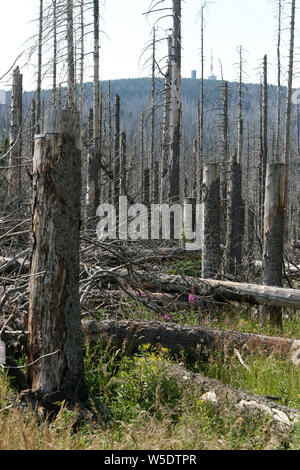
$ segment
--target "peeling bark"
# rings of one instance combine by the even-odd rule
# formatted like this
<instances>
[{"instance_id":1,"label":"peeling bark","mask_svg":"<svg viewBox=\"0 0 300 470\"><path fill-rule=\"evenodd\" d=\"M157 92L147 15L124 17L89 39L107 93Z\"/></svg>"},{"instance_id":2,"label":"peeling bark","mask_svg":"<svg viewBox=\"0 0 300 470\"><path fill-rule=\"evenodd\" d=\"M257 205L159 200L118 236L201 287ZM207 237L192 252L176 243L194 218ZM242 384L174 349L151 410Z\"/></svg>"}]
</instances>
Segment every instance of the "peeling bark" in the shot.
<instances>
[{"instance_id":1,"label":"peeling bark","mask_svg":"<svg viewBox=\"0 0 300 470\"><path fill-rule=\"evenodd\" d=\"M220 266L221 262L220 253L220 184L219 165L205 163L203 167L203 183L206 189L206 197L203 203L203 235L202 258L202 278L215 278L220 272Z\"/></svg>"},{"instance_id":2,"label":"peeling bark","mask_svg":"<svg viewBox=\"0 0 300 470\"><path fill-rule=\"evenodd\" d=\"M99 322L84 320L82 324L85 335L94 344L100 339L104 344L120 348L125 345L129 353L137 352L142 344L149 343L154 346L166 347L174 357L180 358L182 352L190 358L205 361L219 352L226 357L238 349L243 356L255 353L261 354L266 356L277 355L300 367L300 340L276 337L225 330L200 327L194 327L184 326L172 323L132 321L126 320L108 320Z\"/></svg>"},{"instance_id":3,"label":"peeling bark","mask_svg":"<svg viewBox=\"0 0 300 470\"><path fill-rule=\"evenodd\" d=\"M82 338L80 319L79 278L79 241L81 173L80 150L70 129L77 127L77 115L67 111L57 111L55 124L51 129L51 112L48 116L47 125L47 134L36 137L33 173L33 217L32 221L33 237L33 250L31 264L30 299L28 322L29 341L28 348L28 381L32 390L39 393L46 394L60 391L70 401L84 400L86 396L84 381ZM61 124L60 133L52 133L59 130L59 121Z\"/></svg>"}]
</instances>

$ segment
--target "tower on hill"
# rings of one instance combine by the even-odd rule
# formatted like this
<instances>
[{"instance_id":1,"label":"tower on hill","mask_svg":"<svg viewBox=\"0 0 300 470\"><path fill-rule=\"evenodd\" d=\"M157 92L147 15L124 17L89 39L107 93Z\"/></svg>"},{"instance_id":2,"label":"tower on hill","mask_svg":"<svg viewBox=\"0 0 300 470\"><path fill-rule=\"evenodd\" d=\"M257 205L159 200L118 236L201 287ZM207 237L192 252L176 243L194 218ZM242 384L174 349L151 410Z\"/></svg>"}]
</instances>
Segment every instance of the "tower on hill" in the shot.
<instances>
[{"instance_id":1,"label":"tower on hill","mask_svg":"<svg viewBox=\"0 0 300 470\"><path fill-rule=\"evenodd\" d=\"M211 49L211 73L209 77L207 78L210 80L216 80L217 78L215 74L214 73L214 69L213 56L213 52Z\"/></svg>"}]
</instances>

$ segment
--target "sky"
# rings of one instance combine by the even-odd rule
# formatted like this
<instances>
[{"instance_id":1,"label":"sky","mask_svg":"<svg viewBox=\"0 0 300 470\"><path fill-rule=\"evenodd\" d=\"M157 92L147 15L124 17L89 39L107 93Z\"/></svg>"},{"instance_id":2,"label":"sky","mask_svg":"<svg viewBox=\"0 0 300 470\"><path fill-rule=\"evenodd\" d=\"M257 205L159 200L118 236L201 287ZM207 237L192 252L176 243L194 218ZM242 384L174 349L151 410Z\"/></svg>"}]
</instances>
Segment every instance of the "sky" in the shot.
<instances>
[{"instance_id":1,"label":"sky","mask_svg":"<svg viewBox=\"0 0 300 470\"><path fill-rule=\"evenodd\" d=\"M275 16L275 2L270 0L215 0L209 3L205 15L205 76L210 75L210 56L213 49L214 65L214 73L220 78L220 62L225 80L237 80L237 47L241 45L245 50L246 68L245 82L259 82L259 70L264 54L268 54L269 70L269 81L276 84L276 36L277 24ZM102 0L101 15L101 23L100 80L142 77L150 75L150 68L142 65L149 56L146 52L141 59L141 53L151 38L152 27L157 18L156 14L142 15L149 10L150 0ZM38 15L38 0L1 0L1 17L0 38L1 50L0 73L0 89L7 89L11 81L9 73L5 78L1 78L13 64L18 55L29 47L30 42L24 43L37 33L37 24L35 20ZM197 76L200 77L200 24L199 13L202 0L183 0L182 9L182 77L190 77L193 69L197 70ZM25 54L17 61L24 76L24 88L28 90L35 88L34 64L29 62ZM283 66L287 64L289 38L287 29L283 36L282 55ZM171 26L171 17L158 22L159 29L157 34L162 35L165 30ZM300 20L296 24L296 54L299 54L300 34ZM92 80L92 69L87 67L85 79ZM300 87L300 75L295 74L294 85ZM284 27L288 26L289 5L287 5ZM162 45L157 52L159 57L165 55ZM166 6L170 5L170 0L166 0ZM169 14L170 10L162 13Z\"/></svg>"}]
</instances>

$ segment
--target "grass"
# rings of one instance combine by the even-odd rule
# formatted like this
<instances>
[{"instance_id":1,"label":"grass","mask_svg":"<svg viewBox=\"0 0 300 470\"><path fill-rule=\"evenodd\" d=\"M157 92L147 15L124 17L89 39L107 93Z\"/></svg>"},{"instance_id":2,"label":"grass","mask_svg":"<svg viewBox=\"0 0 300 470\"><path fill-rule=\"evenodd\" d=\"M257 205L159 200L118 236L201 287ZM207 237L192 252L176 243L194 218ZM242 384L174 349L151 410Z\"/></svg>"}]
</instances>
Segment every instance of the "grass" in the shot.
<instances>
[{"instance_id":1,"label":"grass","mask_svg":"<svg viewBox=\"0 0 300 470\"><path fill-rule=\"evenodd\" d=\"M51 422L38 422L29 410L24 411L14 407L0 413L0 450L9 449L71 449L102 450L155 449L159 450L244 449L252 450L300 448L300 429L294 429L290 435L275 433L269 420L257 417L245 420L225 405L217 409L202 400L199 391L194 387L178 384L168 373L169 354L166 349L154 350L147 344L140 348L138 353L130 357L125 356L121 350L106 350L99 343L95 348L86 348L85 361L86 377L91 393L90 404L98 410L98 423L86 423L74 433L74 424L78 415L76 411L69 411L63 404L57 418ZM246 361L251 373L242 367L236 358L230 358L225 364L218 358L207 364L197 364L197 370L237 387L256 393L281 396L284 403L293 406L300 406L299 388L300 372L295 368L272 358L253 357L250 361ZM0 404L1 410L9 405L15 392L4 373L0 372Z\"/></svg>"},{"instance_id":2,"label":"grass","mask_svg":"<svg viewBox=\"0 0 300 470\"><path fill-rule=\"evenodd\" d=\"M269 419L261 416L244 418L226 404L219 404L217 408L203 400L200 391L193 386L180 384L168 374L168 366L171 359L166 349L155 350L148 344L143 345L137 354L127 357L122 350L104 349L100 343L95 347L86 346L85 353L86 380L90 390L89 406L95 410L99 421L84 422L79 428L74 424L78 421L79 412L75 410L69 411L63 403L59 413L53 421L41 421L28 409L22 409L16 406L6 409L15 400L16 390L0 368L0 449L117 450L233 450L300 449L300 423L287 434L275 431ZM279 403L300 409L300 369L278 357L254 355L242 357L248 368L243 367L236 355L226 358L216 356L205 363L194 363L192 370L253 394L275 397ZM158 315L147 309L142 303L123 298L122 303L122 317L128 319L174 321L180 324L225 329L276 336L282 336L300 339L300 320L295 314L283 319L283 332L271 326L259 324L257 313L253 308L236 308L235 304L225 306L216 313L204 313L195 309L192 301L187 312L176 312L166 315ZM184 270L185 275L198 275L201 265L195 261L175 264L173 273ZM99 319L107 318L106 311L99 310ZM20 365L25 358L20 358Z\"/></svg>"}]
</instances>

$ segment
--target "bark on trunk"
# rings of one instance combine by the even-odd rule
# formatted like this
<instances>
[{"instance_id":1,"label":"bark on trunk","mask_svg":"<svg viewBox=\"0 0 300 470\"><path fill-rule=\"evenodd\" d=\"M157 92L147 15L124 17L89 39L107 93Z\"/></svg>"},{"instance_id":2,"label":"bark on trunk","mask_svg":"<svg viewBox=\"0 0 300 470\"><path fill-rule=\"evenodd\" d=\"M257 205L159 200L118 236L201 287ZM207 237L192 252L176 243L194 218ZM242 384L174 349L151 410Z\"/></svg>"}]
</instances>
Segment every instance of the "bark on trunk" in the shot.
<instances>
[{"instance_id":1,"label":"bark on trunk","mask_svg":"<svg viewBox=\"0 0 300 470\"><path fill-rule=\"evenodd\" d=\"M227 222L228 223L227 232L226 264L227 272L234 275L238 272L241 267L242 255L242 237L243 229L241 221L242 203L242 174L241 165L237 162L235 156L231 164L229 184L229 196Z\"/></svg>"},{"instance_id":2,"label":"bark on trunk","mask_svg":"<svg viewBox=\"0 0 300 470\"><path fill-rule=\"evenodd\" d=\"M170 202L178 202L180 194L180 154L181 132L181 0L173 0L173 43L172 72L171 110L171 148L169 172L170 190Z\"/></svg>"},{"instance_id":3,"label":"bark on trunk","mask_svg":"<svg viewBox=\"0 0 300 470\"><path fill-rule=\"evenodd\" d=\"M195 374L176 364L170 364L168 368L168 373L177 380L183 383L187 386L196 386L203 394L201 399L210 403L215 406L224 407L225 404L230 407L234 407L234 410L246 420L248 421L255 415L259 417L263 416L272 420L273 426L278 432L287 432L292 427L299 422L300 416L299 410L287 407L277 403L266 397L251 394L222 383L218 380L206 377L200 374Z\"/></svg>"},{"instance_id":4,"label":"bark on trunk","mask_svg":"<svg viewBox=\"0 0 300 470\"><path fill-rule=\"evenodd\" d=\"M22 111L22 92L23 90L22 85L23 75L19 73L21 72L17 66L13 73L13 83L11 101L11 115L10 138L9 136L11 150L10 153L9 164L11 167L8 174L8 192L9 202L15 201L20 202L21 194L21 139Z\"/></svg>"},{"instance_id":5,"label":"bark on trunk","mask_svg":"<svg viewBox=\"0 0 300 470\"><path fill-rule=\"evenodd\" d=\"M201 279L185 276L184 279L179 276L173 275L167 275L153 276L140 272L135 272L142 287L154 292L174 292L189 293L193 292L196 296L212 297L210 298L220 302L229 301L245 302L254 305L262 305L266 304L270 306L285 307L300 310L300 290L283 288L268 286L209 279ZM110 275L106 270L102 275L108 278L115 278L121 275L121 281L126 274L125 271L112 272Z\"/></svg>"},{"instance_id":6,"label":"bark on trunk","mask_svg":"<svg viewBox=\"0 0 300 470\"><path fill-rule=\"evenodd\" d=\"M215 278L220 272L220 265L221 261L220 254L220 184L219 165L205 163L203 167L203 185L205 186L206 196L203 205L203 234L202 257L202 278Z\"/></svg>"},{"instance_id":7,"label":"bark on trunk","mask_svg":"<svg viewBox=\"0 0 300 470\"><path fill-rule=\"evenodd\" d=\"M182 352L192 360L197 359L203 361L220 353L226 357L231 354L237 349L242 356L254 353L270 356L277 355L300 367L300 340L268 336L208 328L183 326L173 323L149 322L122 320L108 320L99 322L84 320L82 325L85 336L95 345L100 338L104 344L120 348L125 345L129 353L137 352L142 344L149 343L154 346L166 347L174 357L180 358Z\"/></svg>"},{"instance_id":8,"label":"bark on trunk","mask_svg":"<svg viewBox=\"0 0 300 470\"><path fill-rule=\"evenodd\" d=\"M32 390L43 395L58 392L69 401L86 400L86 389L84 383L83 348L80 317L79 280L79 241L81 168L79 144L75 139L79 134L78 117L73 112L57 110L48 114L45 129L45 135L36 137L34 161L33 188L33 217L32 221L33 237L33 250L31 264L30 299L28 322L29 341L28 350L28 380Z\"/></svg>"},{"instance_id":9,"label":"bark on trunk","mask_svg":"<svg viewBox=\"0 0 300 470\"><path fill-rule=\"evenodd\" d=\"M265 285L282 287L282 281L283 259L284 235L284 195L285 173L285 164L275 163L268 165L267 170L265 198L264 240L264 248L262 266L262 283ZM272 309L269 311L265 309L261 314L262 320L267 318L280 325L282 324L282 313L281 309Z\"/></svg>"},{"instance_id":10,"label":"bark on trunk","mask_svg":"<svg viewBox=\"0 0 300 470\"><path fill-rule=\"evenodd\" d=\"M165 96L163 126L163 140L162 159L161 182L161 192L160 203L166 203L168 198L169 193L168 166L170 159L170 126L171 88L172 84L171 80L172 72L171 64L172 58L172 36L168 36L168 66L167 71L165 77Z\"/></svg>"}]
</instances>

